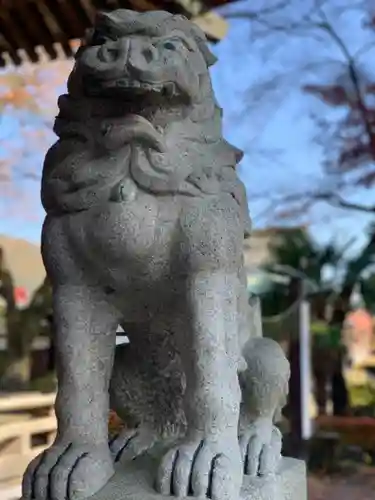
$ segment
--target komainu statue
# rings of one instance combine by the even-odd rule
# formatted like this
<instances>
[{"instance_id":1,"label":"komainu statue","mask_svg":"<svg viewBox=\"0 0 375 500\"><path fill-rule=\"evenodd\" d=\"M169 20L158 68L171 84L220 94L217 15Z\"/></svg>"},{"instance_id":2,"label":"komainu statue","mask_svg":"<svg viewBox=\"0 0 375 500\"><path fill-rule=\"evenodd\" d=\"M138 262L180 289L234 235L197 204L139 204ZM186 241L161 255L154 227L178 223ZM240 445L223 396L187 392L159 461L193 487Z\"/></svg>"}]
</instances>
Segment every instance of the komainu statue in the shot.
<instances>
[{"instance_id":1,"label":"komainu statue","mask_svg":"<svg viewBox=\"0 0 375 500\"><path fill-rule=\"evenodd\" d=\"M217 500L229 500L238 497L244 475L264 475L276 471L282 441L273 420L285 402L290 367L279 345L270 340L253 337L249 324L242 242L251 230L244 187L235 171L242 154L222 138L222 111L215 100L208 69L215 61L201 30L183 17L163 12L138 13L122 9L97 16L94 29L87 34L76 55L75 65L68 81L68 93L59 98L59 112L53 127L58 139L46 154L42 179L42 203L47 213L42 232L42 256L52 286L58 379L56 407L58 430L54 444L30 464L23 478L23 500L77 500L91 496L108 483L118 464L124 467L159 443L165 443L154 479L155 491L164 495L207 497ZM109 443L107 426L109 406L133 425ZM120 324L128 335L131 344L115 349L116 331Z\"/></svg>"}]
</instances>

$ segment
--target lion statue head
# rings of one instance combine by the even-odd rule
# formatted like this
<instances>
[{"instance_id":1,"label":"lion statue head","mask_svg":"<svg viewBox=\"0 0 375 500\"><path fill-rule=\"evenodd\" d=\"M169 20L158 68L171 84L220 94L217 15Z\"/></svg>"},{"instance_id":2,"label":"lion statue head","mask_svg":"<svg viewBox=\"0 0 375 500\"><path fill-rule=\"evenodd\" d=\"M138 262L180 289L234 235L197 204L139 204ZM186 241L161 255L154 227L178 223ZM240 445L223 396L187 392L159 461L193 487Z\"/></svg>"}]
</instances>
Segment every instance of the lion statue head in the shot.
<instances>
[{"instance_id":1,"label":"lion statue head","mask_svg":"<svg viewBox=\"0 0 375 500\"><path fill-rule=\"evenodd\" d=\"M45 160L42 184L42 202L47 211L68 212L87 209L93 204L107 200L121 201L129 190L134 197L137 189L142 189L157 195L174 194L201 196L230 192L243 212L245 233L250 231L250 223L244 186L237 176L235 168L243 153L222 139L222 112L215 99L208 68L217 60L208 47L204 33L195 25L182 16L159 11L141 13L121 9L113 12L98 14L94 28L87 33L77 53L74 67L68 81L68 94L59 97L59 110L54 129L60 140L49 151ZM112 159L106 167L103 159L106 154ZM102 167L94 168L93 164L100 159ZM84 163L90 163L92 168L85 168Z\"/></svg>"},{"instance_id":2,"label":"lion statue head","mask_svg":"<svg viewBox=\"0 0 375 500\"><path fill-rule=\"evenodd\" d=\"M157 101L162 105L169 105L170 101L177 98L179 102L184 101L191 103L202 100L202 80L207 79L207 68L217 60L207 47L205 36L201 30L182 16L172 15L166 12L151 12L141 13L125 10L118 10L110 13L98 13L95 28L88 32L82 45L78 52L75 70L81 74L84 93L92 96L127 97Z\"/></svg>"}]
</instances>

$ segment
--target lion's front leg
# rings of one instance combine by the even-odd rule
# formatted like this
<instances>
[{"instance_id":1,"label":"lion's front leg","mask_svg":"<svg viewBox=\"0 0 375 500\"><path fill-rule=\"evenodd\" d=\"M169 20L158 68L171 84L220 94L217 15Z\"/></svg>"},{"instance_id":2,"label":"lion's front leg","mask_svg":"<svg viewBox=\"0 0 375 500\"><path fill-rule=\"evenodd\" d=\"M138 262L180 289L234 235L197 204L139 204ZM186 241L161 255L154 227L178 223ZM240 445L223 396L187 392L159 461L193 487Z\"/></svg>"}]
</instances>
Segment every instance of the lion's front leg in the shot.
<instances>
[{"instance_id":1,"label":"lion's front leg","mask_svg":"<svg viewBox=\"0 0 375 500\"><path fill-rule=\"evenodd\" d=\"M57 437L53 445L30 464L24 475L23 484L23 499L46 500L51 497L55 500L76 500L90 496L104 486L114 472L113 465L108 445L108 387L112 367L117 321L116 314L97 290L79 286L59 286L54 288L54 317L57 360L58 392L55 406L58 423Z\"/></svg>"},{"instance_id":2,"label":"lion's front leg","mask_svg":"<svg viewBox=\"0 0 375 500\"><path fill-rule=\"evenodd\" d=\"M207 496L215 500L232 499L238 496L242 480L242 465L237 433L240 399L240 391L237 374L237 300L236 293L238 280L237 274L230 276L218 272L214 274L200 273L189 280L186 290L187 309L181 311L180 328L176 329L176 333L179 338L179 347L186 377L185 410L188 427L187 435L180 446L169 451L162 461L157 480L158 491L166 495L187 496Z\"/></svg>"}]
</instances>

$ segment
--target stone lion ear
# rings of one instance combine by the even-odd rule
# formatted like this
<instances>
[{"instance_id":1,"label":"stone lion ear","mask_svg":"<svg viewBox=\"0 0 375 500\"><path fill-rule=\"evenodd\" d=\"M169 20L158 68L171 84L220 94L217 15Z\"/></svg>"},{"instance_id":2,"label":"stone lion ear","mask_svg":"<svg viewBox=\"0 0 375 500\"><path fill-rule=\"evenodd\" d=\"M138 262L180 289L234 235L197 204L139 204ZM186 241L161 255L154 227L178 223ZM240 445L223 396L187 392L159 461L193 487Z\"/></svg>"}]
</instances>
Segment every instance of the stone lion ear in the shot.
<instances>
[{"instance_id":1,"label":"stone lion ear","mask_svg":"<svg viewBox=\"0 0 375 500\"><path fill-rule=\"evenodd\" d=\"M217 58L210 50L206 44L205 43L201 49L201 50L207 65L209 67L213 65L217 62L218 59Z\"/></svg>"},{"instance_id":2,"label":"stone lion ear","mask_svg":"<svg viewBox=\"0 0 375 500\"><path fill-rule=\"evenodd\" d=\"M234 149L234 151L237 165L241 160L242 160L244 156L244 152L238 148L232 145L232 146Z\"/></svg>"},{"instance_id":3,"label":"stone lion ear","mask_svg":"<svg viewBox=\"0 0 375 500\"><path fill-rule=\"evenodd\" d=\"M207 42L207 38L205 34L200 27L193 22L191 22L191 33L203 56L208 67L212 66L217 62L217 58L211 51L208 46ZM178 16L181 18L183 16Z\"/></svg>"},{"instance_id":4,"label":"stone lion ear","mask_svg":"<svg viewBox=\"0 0 375 500\"><path fill-rule=\"evenodd\" d=\"M236 164L237 164L242 160L244 156L244 152L240 149L233 145L228 142L229 141L224 140L225 143L228 148L234 153ZM222 115L222 110L220 107L220 109Z\"/></svg>"},{"instance_id":5,"label":"stone lion ear","mask_svg":"<svg viewBox=\"0 0 375 500\"><path fill-rule=\"evenodd\" d=\"M209 67L215 64L218 60L208 47L206 39L202 39L201 37L195 39L195 43L196 42L201 53L202 54L207 65L207 67Z\"/></svg>"},{"instance_id":6,"label":"stone lion ear","mask_svg":"<svg viewBox=\"0 0 375 500\"><path fill-rule=\"evenodd\" d=\"M101 11L97 11L96 14L95 19L95 23L100 22L101 22L109 20L110 22L111 18L111 13L109 12Z\"/></svg>"},{"instance_id":7,"label":"stone lion ear","mask_svg":"<svg viewBox=\"0 0 375 500\"><path fill-rule=\"evenodd\" d=\"M108 28L110 27L114 27L118 25L120 20L118 14L115 12L113 12L97 11L95 18L95 20L94 25L99 28L102 27Z\"/></svg>"}]
</instances>

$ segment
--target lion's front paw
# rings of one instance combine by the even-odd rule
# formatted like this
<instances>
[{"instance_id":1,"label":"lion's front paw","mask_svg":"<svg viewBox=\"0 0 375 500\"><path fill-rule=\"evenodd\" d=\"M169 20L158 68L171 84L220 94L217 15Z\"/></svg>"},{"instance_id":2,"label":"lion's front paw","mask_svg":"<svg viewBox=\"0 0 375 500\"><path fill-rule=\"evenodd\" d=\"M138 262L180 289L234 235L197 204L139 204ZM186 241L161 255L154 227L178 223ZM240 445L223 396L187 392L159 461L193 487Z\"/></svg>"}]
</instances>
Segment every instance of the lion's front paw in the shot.
<instances>
[{"instance_id":1,"label":"lion's front paw","mask_svg":"<svg viewBox=\"0 0 375 500\"><path fill-rule=\"evenodd\" d=\"M281 458L282 436L278 428L270 421L263 421L260 419L252 424L241 434L239 439L241 452L243 458L244 468L244 473L251 476L272 474L276 472Z\"/></svg>"},{"instance_id":2,"label":"lion's front paw","mask_svg":"<svg viewBox=\"0 0 375 500\"><path fill-rule=\"evenodd\" d=\"M139 429L131 430L125 429L112 439L109 444L112 456L115 463L120 461L131 460L152 447L156 440L156 434L150 430L141 428Z\"/></svg>"},{"instance_id":3,"label":"lion's front paw","mask_svg":"<svg viewBox=\"0 0 375 500\"><path fill-rule=\"evenodd\" d=\"M238 497L243 477L241 457L237 439L216 439L212 437L202 438L203 439L186 440L179 446L170 450L163 458L159 468L156 484L157 492L167 496L172 495L180 497L191 495L197 497L208 497L214 500L231 500Z\"/></svg>"},{"instance_id":4,"label":"lion's front paw","mask_svg":"<svg viewBox=\"0 0 375 500\"><path fill-rule=\"evenodd\" d=\"M113 463L107 446L98 447L86 445L79 446L71 443L66 445L55 444L32 461L24 474L22 486L23 500L80 500L91 496L103 487L114 473Z\"/></svg>"}]
</instances>

